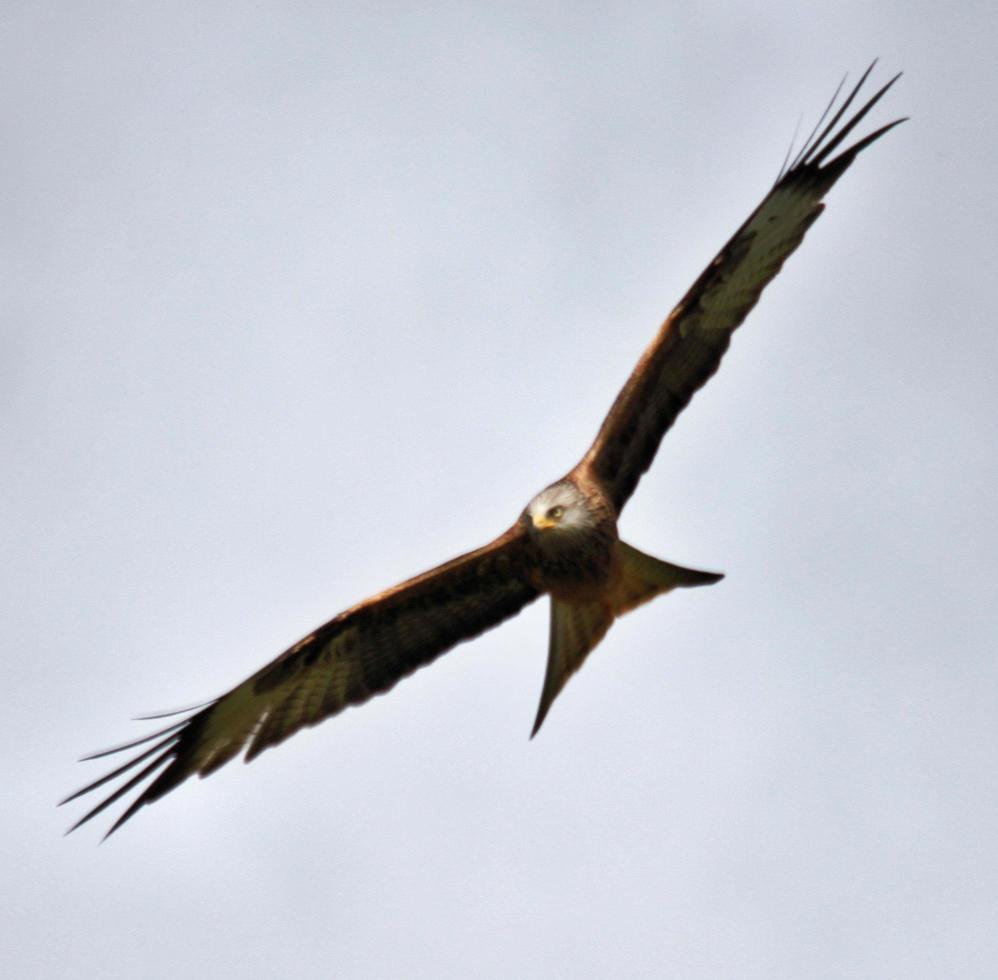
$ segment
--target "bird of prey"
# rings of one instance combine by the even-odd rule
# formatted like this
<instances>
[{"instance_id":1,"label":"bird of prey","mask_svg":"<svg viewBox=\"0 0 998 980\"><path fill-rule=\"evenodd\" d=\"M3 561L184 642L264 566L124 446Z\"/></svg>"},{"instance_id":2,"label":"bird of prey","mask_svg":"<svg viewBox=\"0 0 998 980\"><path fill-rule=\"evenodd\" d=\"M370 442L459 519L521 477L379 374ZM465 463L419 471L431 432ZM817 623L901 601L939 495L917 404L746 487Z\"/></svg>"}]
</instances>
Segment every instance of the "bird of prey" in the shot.
<instances>
[{"instance_id":1,"label":"bird of prey","mask_svg":"<svg viewBox=\"0 0 998 980\"><path fill-rule=\"evenodd\" d=\"M846 139L900 76L893 78L847 117L872 68L872 64L837 108L840 86L795 159L786 161L774 186L669 314L616 399L595 440L576 467L534 497L509 529L490 543L376 595L335 616L223 696L196 708L153 735L86 757L91 759L142 746L134 758L62 801L66 803L124 776L126 781L69 829L73 831L149 778L148 782L108 830L110 835L142 807L163 797L192 775L208 776L244 750L247 762L301 730L392 688L398 681L457 645L508 619L545 593L551 600L548 664L532 734L538 732L555 698L619 616L672 589L712 584L722 575L684 568L643 553L618 539L617 520L642 475L650 467L662 438L695 393L717 369L733 334L823 210L822 198L864 149L903 120L894 120L841 150Z\"/></svg>"}]
</instances>

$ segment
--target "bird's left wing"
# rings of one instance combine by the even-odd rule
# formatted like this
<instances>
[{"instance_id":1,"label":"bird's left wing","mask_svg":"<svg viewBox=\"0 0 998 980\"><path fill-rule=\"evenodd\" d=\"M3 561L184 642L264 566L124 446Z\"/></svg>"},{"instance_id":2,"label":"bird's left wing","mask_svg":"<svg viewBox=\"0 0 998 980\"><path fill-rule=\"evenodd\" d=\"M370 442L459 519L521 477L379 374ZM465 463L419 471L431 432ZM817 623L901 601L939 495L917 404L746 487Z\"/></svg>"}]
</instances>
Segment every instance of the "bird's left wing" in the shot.
<instances>
[{"instance_id":1,"label":"bird's left wing","mask_svg":"<svg viewBox=\"0 0 998 980\"><path fill-rule=\"evenodd\" d=\"M128 774L127 781L74 824L71 831L90 820L142 782L158 773L111 827L109 835L145 805L160 798L195 773L204 778L246 749L246 762L297 732L389 689L402 679L460 642L471 638L511 617L540 594L530 583L530 549L526 532L517 525L488 545L455 559L365 601L338 616L302 640L238 686L185 719L137 741L86 757L90 759L153 743L123 765L68 797L63 804Z\"/></svg>"},{"instance_id":2,"label":"bird's left wing","mask_svg":"<svg viewBox=\"0 0 998 980\"><path fill-rule=\"evenodd\" d=\"M833 157L839 146L900 76L895 76L843 123L843 118L872 69L872 64L823 130L821 125L834 104L834 98L805 146L766 197L706 269L668 317L617 398L580 467L589 469L609 492L619 514L644 472L650 467L661 440L696 391L714 374L735 330L753 308L765 286L777 275L787 257L799 246L806 231L823 211L822 199L861 151L904 119L890 122Z\"/></svg>"}]
</instances>

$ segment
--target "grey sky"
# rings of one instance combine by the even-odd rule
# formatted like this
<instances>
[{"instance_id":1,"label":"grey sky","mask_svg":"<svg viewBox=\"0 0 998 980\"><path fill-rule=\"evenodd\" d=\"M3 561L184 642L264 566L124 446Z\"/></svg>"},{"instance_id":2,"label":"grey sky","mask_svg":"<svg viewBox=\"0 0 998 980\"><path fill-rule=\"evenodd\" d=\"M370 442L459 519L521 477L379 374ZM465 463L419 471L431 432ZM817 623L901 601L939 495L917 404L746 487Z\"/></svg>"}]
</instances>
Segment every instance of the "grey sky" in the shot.
<instances>
[{"instance_id":1,"label":"grey sky","mask_svg":"<svg viewBox=\"0 0 998 980\"><path fill-rule=\"evenodd\" d=\"M610 977L989 977L998 973L998 916L995 427L996 134L993 8L969 2L943 14L940 4L533 4L7 4L2 35L2 352L0 360L5 711L0 968L13 977ZM728 573L723 584L666 598L619 622L528 743L547 650L546 602L375 699L259 758L182 787L98 849L99 827L61 839L75 815L53 803L100 772L75 757L145 732L130 716L196 702L226 690L320 622L369 594L489 539L580 456L659 321L770 185L799 117L805 132L846 70L856 74L879 54L878 79L906 70L871 124L914 117L863 156L831 194L827 211L738 335L721 370L672 431L621 522L624 538L661 557Z\"/></svg>"}]
</instances>

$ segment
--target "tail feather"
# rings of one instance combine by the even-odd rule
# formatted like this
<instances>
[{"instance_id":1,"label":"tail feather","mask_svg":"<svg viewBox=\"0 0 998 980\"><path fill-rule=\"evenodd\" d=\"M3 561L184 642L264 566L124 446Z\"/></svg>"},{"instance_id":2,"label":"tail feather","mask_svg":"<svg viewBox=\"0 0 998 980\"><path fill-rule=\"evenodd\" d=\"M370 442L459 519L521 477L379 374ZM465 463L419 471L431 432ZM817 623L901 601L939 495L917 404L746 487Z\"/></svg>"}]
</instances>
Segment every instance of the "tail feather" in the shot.
<instances>
[{"instance_id":1,"label":"tail feather","mask_svg":"<svg viewBox=\"0 0 998 980\"><path fill-rule=\"evenodd\" d=\"M693 587L715 583L725 577L720 573L708 572L682 567L648 555L624 543L619 541L621 574L612 596L614 615L620 616L655 597L678 587Z\"/></svg>"},{"instance_id":2,"label":"tail feather","mask_svg":"<svg viewBox=\"0 0 998 980\"><path fill-rule=\"evenodd\" d=\"M613 622L614 614L611 608L602 602L570 603L551 597L551 620L548 658L544 683L531 738L537 734L553 702L571 675L579 669L587 656L598 644Z\"/></svg>"},{"instance_id":3,"label":"tail feather","mask_svg":"<svg viewBox=\"0 0 998 980\"><path fill-rule=\"evenodd\" d=\"M715 583L723 578L722 574L689 569L651 557L619 541L620 577L606 599L572 603L552 597L549 648L544 684L531 738L537 734L551 706L571 675L581 667L589 653L598 645L616 617L626 613L654 597L678 587L691 587Z\"/></svg>"}]
</instances>

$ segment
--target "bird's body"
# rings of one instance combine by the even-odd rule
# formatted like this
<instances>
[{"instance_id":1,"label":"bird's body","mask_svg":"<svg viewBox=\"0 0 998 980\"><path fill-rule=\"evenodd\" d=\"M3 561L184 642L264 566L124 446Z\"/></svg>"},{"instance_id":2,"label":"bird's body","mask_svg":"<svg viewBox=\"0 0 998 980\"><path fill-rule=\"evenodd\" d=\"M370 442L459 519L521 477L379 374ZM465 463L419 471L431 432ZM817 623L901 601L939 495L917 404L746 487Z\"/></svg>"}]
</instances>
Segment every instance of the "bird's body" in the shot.
<instances>
[{"instance_id":1,"label":"bird's body","mask_svg":"<svg viewBox=\"0 0 998 980\"><path fill-rule=\"evenodd\" d=\"M653 459L663 436L693 395L716 370L734 332L824 208L820 200L862 150L901 120L882 127L835 156L831 155L893 83L886 84L840 127L840 121L869 74L868 70L819 135L818 127L778 182L670 314L621 391L590 449L571 472L536 495L509 529L490 543L370 598L336 616L226 694L154 734L89 758L153 743L123 765L67 799L73 799L130 772L137 771L71 829L91 819L145 779L153 778L112 826L111 833L144 805L162 797L192 775L208 775L244 750L247 761L298 731L382 692L455 645L505 621L542 595L550 595L552 611L547 670L534 728L535 735L555 698L618 616L671 589L715 583L720 574L685 569L645 554L619 540L617 526L620 513Z\"/></svg>"},{"instance_id":2,"label":"bird's body","mask_svg":"<svg viewBox=\"0 0 998 980\"><path fill-rule=\"evenodd\" d=\"M585 473L568 476L542 491L525 509L519 521L531 538L536 563L530 579L540 592L566 602L596 601L606 594L621 573L615 509L598 483Z\"/></svg>"}]
</instances>

